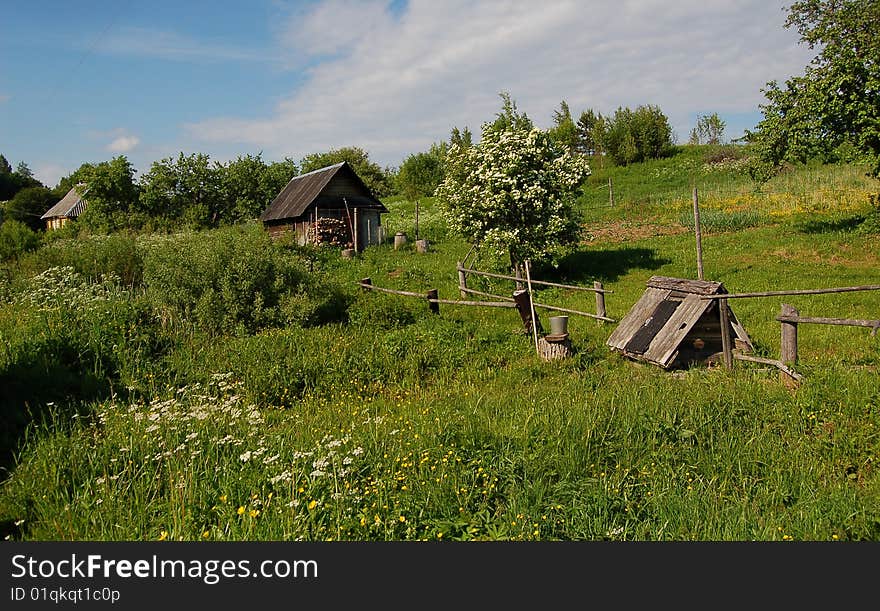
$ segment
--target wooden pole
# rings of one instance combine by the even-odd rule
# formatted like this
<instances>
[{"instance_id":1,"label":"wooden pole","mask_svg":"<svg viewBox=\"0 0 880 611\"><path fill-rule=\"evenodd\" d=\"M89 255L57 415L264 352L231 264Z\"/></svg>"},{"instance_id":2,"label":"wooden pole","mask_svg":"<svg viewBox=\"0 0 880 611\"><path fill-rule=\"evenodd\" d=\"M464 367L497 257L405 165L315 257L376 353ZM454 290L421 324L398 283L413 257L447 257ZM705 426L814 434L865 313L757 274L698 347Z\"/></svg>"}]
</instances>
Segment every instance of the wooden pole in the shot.
<instances>
[{"instance_id":1,"label":"wooden pole","mask_svg":"<svg viewBox=\"0 0 880 611\"><path fill-rule=\"evenodd\" d=\"M459 283L460 295L463 299L467 297L467 281L466 274L464 271L463 263L458 261L457 265L458 279Z\"/></svg>"},{"instance_id":2,"label":"wooden pole","mask_svg":"<svg viewBox=\"0 0 880 611\"><path fill-rule=\"evenodd\" d=\"M718 301L720 321L723 357L725 368L732 369L733 363L732 343L731 339L728 309L728 304L726 300L722 299Z\"/></svg>"},{"instance_id":3,"label":"wooden pole","mask_svg":"<svg viewBox=\"0 0 880 611\"><path fill-rule=\"evenodd\" d=\"M596 290L595 298L596 302L596 312L597 316L602 317L606 317L606 310L605 301L602 283L598 281L594 281L594 287Z\"/></svg>"},{"instance_id":4,"label":"wooden pole","mask_svg":"<svg viewBox=\"0 0 880 611\"><path fill-rule=\"evenodd\" d=\"M515 266L515 286L516 290L522 290L524 287L522 280L522 267L518 262Z\"/></svg>"},{"instance_id":5,"label":"wooden pole","mask_svg":"<svg viewBox=\"0 0 880 611\"><path fill-rule=\"evenodd\" d=\"M426 298L427 296L430 311L435 314L440 314L437 289L430 289L427 293Z\"/></svg>"},{"instance_id":6,"label":"wooden pole","mask_svg":"<svg viewBox=\"0 0 880 611\"><path fill-rule=\"evenodd\" d=\"M700 299L715 299L748 298L778 296L818 294L828 294L859 291L876 290L880 290L880 285L862 285L864 286L843 287L818 289L773 291L748 293L712 295L701 295Z\"/></svg>"},{"instance_id":7,"label":"wooden pole","mask_svg":"<svg viewBox=\"0 0 880 611\"><path fill-rule=\"evenodd\" d=\"M703 263L701 237L701 230L699 209L698 200L698 191L696 187L693 188L693 206L697 257L697 264L698 280L704 280L703 269Z\"/></svg>"},{"instance_id":8,"label":"wooden pole","mask_svg":"<svg viewBox=\"0 0 880 611\"><path fill-rule=\"evenodd\" d=\"M781 362L787 365L792 365L797 364L798 356L798 339L797 335L798 329L798 323L784 320L781 323ZM781 314L783 318L790 317L797 317L799 313L794 307L788 304L783 304Z\"/></svg>"},{"instance_id":9,"label":"wooden pole","mask_svg":"<svg viewBox=\"0 0 880 611\"><path fill-rule=\"evenodd\" d=\"M525 260L525 267L530 309L532 317L532 328L536 352L536 353L540 355L540 349L538 343L537 325L536 322L537 317L534 310L534 305L532 299L532 288L530 274L530 264L529 260Z\"/></svg>"},{"instance_id":10,"label":"wooden pole","mask_svg":"<svg viewBox=\"0 0 880 611\"><path fill-rule=\"evenodd\" d=\"M353 237L354 243L354 248L356 252L360 252L361 250L359 243L359 227L358 210L357 206L354 210L354 233Z\"/></svg>"},{"instance_id":11,"label":"wooden pole","mask_svg":"<svg viewBox=\"0 0 880 611\"><path fill-rule=\"evenodd\" d=\"M418 241L419 239L419 200L417 199L415 203L415 225L414 230L415 240Z\"/></svg>"},{"instance_id":12,"label":"wooden pole","mask_svg":"<svg viewBox=\"0 0 880 611\"><path fill-rule=\"evenodd\" d=\"M586 291L594 293L597 289L593 287L588 287L571 285L533 279L531 283L535 285L550 286L574 290ZM522 277L499 274L470 269L466 267L462 269L465 273L488 277L511 280L512 281L522 281ZM615 292L612 290L603 288L601 292L610 293Z\"/></svg>"},{"instance_id":13,"label":"wooden pole","mask_svg":"<svg viewBox=\"0 0 880 611\"><path fill-rule=\"evenodd\" d=\"M609 204L612 208L614 205L614 198L613 191L612 178L610 177L608 178L609 198Z\"/></svg>"}]
</instances>

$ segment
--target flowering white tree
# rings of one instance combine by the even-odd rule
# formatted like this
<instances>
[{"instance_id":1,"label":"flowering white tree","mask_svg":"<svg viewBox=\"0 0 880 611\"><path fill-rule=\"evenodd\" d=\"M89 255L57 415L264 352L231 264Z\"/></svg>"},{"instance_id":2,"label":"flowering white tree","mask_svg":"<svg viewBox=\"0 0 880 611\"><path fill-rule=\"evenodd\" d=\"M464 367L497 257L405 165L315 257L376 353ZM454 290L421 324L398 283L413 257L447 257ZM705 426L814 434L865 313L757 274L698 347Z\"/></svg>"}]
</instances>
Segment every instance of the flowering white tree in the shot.
<instances>
[{"instance_id":1,"label":"flowering white tree","mask_svg":"<svg viewBox=\"0 0 880 611\"><path fill-rule=\"evenodd\" d=\"M572 204L578 189L590 172L585 156L560 151L547 132L525 125L507 125L499 129L485 124L479 144L464 148L453 144L447 152L445 177L435 192L444 209L450 228L477 244L490 255L499 256L508 255L512 266L526 260L555 262L565 251L565 247L577 242L580 226Z\"/></svg>"}]
</instances>

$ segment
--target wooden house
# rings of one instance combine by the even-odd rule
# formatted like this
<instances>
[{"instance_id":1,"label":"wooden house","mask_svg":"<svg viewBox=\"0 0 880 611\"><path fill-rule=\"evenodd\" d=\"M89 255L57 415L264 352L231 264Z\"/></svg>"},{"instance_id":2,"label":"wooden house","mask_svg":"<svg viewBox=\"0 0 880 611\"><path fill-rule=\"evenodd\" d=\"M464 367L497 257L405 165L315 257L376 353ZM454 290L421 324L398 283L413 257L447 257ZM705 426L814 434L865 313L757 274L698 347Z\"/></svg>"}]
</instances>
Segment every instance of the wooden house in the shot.
<instances>
[{"instance_id":1,"label":"wooden house","mask_svg":"<svg viewBox=\"0 0 880 611\"><path fill-rule=\"evenodd\" d=\"M382 243L384 228L381 223L381 214L389 212L358 176L346 161L294 177L274 199L259 217L267 231L274 237L294 233L296 241L300 244L328 241L360 251L367 246Z\"/></svg>"},{"instance_id":2,"label":"wooden house","mask_svg":"<svg viewBox=\"0 0 880 611\"><path fill-rule=\"evenodd\" d=\"M722 283L655 276L648 280L646 291L619 324L606 342L611 349L628 357L653 363L667 369L680 368L716 360L722 351L721 320L718 299L700 299L705 295L727 294ZM751 352L753 347L748 335L725 301L730 328L730 337L733 341L732 348L741 352Z\"/></svg>"},{"instance_id":3,"label":"wooden house","mask_svg":"<svg viewBox=\"0 0 880 611\"><path fill-rule=\"evenodd\" d=\"M42 215L41 219L46 221L46 226L47 230L52 230L59 229L79 216L85 208L87 202L84 198L88 190L84 183L80 183L70 189L65 196Z\"/></svg>"}]
</instances>

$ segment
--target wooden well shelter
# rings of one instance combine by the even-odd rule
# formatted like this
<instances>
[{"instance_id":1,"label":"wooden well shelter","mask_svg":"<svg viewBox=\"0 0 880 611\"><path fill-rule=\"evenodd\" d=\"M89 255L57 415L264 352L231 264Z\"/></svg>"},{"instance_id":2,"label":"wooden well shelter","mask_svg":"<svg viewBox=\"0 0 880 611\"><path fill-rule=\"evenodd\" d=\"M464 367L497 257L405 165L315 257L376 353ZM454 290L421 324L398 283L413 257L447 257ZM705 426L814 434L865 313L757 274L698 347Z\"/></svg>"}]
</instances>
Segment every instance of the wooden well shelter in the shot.
<instances>
[{"instance_id":1,"label":"wooden well shelter","mask_svg":"<svg viewBox=\"0 0 880 611\"><path fill-rule=\"evenodd\" d=\"M83 183L79 183L70 189L64 197L45 212L40 218L46 222L46 230L52 230L59 229L68 223L76 219L84 210L87 204L85 196L89 188Z\"/></svg>"},{"instance_id":2,"label":"wooden well shelter","mask_svg":"<svg viewBox=\"0 0 880 611\"><path fill-rule=\"evenodd\" d=\"M292 178L259 217L265 228L274 238L293 233L298 244L327 242L330 235L359 252L369 245L382 243L384 236L384 228L381 222L381 214L389 212L346 161L300 175Z\"/></svg>"},{"instance_id":3,"label":"wooden well shelter","mask_svg":"<svg viewBox=\"0 0 880 611\"><path fill-rule=\"evenodd\" d=\"M646 284L647 288L639 300L621 321L606 342L611 349L633 359L649 362L667 369L681 368L717 360L723 352L722 321L728 324L728 337L733 339L732 350L742 353L753 352L751 339L733 313L725 299L704 299L705 295L722 295L728 293L721 282L684 279L653 275Z\"/></svg>"}]
</instances>

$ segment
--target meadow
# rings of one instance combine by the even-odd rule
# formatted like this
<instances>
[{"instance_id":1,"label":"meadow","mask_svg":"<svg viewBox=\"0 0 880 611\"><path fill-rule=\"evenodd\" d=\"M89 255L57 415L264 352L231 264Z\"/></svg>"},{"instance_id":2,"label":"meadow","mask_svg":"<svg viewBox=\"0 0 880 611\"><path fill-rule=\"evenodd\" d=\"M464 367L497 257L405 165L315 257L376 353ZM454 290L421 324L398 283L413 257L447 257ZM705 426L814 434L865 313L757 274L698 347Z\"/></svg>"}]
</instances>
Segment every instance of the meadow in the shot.
<instances>
[{"instance_id":1,"label":"meadow","mask_svg":"<svg viewBox=\"0 0 880 611\"><path fill-rule=\"evenodd\" d=\"M0 413L4 472L0 498L1 536L14 540L401 540L880 541L880 337L863 328L801 325L798 370L805 378L796 390L784 386L775 370L749 363L668 371L611 353L604 344L615 324L570 316L574 357L552 363L539 360L515 310L441 305L437 315L421 300L362 291L356 281L369 276L375 286L422 292L435 287L443 299L458 299L456 265L471 247L447 231L438 207L430 198L420 201L419 235L431 243L427 254L413 249L415 202L387 199L386 232L406 231L411 241L396 251L389 242L345 260L332 248L305 248L270 240L257 224L170 235L115 234L54 241L6 266L0 276ZM867 195L877 190L857 164L791 166L762 186L743 175L742 160L682 146L676 156L623 168L595 165L577 205L585 227L583 243L557 267L536 268L534 277L576 285L604 282L608 315L618 321L638 299L652 274L696 279L691 190L700 196L705 276L736 292L878 284L877 226ZM880 318L880 291L730 300L760 356L779 358L781 303L791 303L804 315L872 319ZM536 292L538 301L593 312L591 294L549 287ZM509 281L473 278L473 288L510 295Z\"/></svg>"}]
</instances>

